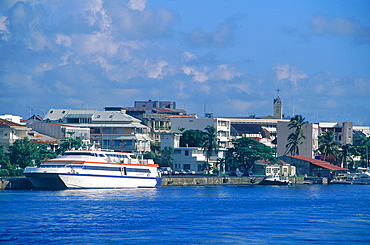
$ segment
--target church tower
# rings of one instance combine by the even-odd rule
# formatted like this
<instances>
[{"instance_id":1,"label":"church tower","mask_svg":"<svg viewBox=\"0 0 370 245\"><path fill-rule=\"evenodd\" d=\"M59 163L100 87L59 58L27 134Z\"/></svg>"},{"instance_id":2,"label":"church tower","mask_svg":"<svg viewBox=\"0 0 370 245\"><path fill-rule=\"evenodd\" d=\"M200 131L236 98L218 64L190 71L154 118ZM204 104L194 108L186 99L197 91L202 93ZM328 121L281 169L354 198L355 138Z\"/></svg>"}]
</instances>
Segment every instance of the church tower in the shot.
<instances>
[{"instance_id":1,"label":"church tower","mask_svg":"<svg viewBox=\"0 0 370 245\"><path fill-rule=\"evenodd\" d=\"M274 108L274 118L281 119L282 119L282 114L283 116L282 111L283 107L282 100L279 96L279 91L281 90L277 89L277 96L274 100L273 104Z\"/></svg>"}]
</instances>

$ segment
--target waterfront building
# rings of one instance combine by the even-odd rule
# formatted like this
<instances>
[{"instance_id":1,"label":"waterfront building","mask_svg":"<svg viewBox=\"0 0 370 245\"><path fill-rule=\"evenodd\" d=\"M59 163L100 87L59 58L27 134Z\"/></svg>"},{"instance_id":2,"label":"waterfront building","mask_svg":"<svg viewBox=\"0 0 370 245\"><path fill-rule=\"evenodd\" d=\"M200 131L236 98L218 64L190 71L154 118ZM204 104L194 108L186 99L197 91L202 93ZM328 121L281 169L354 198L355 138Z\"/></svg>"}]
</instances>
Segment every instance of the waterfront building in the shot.
<instances>
[{"instance_id":1,"label":"waterfront building","mask_svg":"<svg viewBox=\"0 0 370 245\"><path fill-rule=\"evenodd\" d=\"M335 165L333 165L328 162L320 160L302 156L280 156L279 159L291 165L296 167L296 171L297 175L303 175L328 178L329 180L333 178L339 173L344 173L348 171L348 169L346 168L339 167Z\"/></svg>"},{"instance_id":2,"label":"waterfront building","mask_svg":"<svg viewBox=\"0 0 370 245\"><path fill-rule=\"evenodd\" d=\"M28 135L28 128L24 125L7 120L3 119L0 119L0 146L5 146L12 145L17 139L21 139L27 137Z\"/></svg>"},{"instance_id":3,"label":"waterfront building","mask_svg":"<svg viewBox=\"0 0 370 245\"><path fill-rule=\"evenodd\" d=\"M90 128L87 128L69 125L58 123L51 123L43 121L33 121L27 120L27 124L26 124L29 129L34 130L41 133L46 135L57 139L70 138L77 139L75 138L80 138L86 146L91 144L90 139Z\"/></svg>"},{"instance_id":4,"label":"waterfront building","mask_svg":"<svg viewBox=\"0 0 370 245\"><path fill-rule=\"evenodd\" d=\"M296 167L289 164L281 160L279 160L279 162L275 164L261 160L257 160L254 164L253 169L254 174L257 175L275 176L276 175L291 177L296 175Z\"/></svg>"},{"instance_id":5,"label":"waterfront building","mask_svg":"<svg viewBox=\"0 0 370 245\"><path fill-rule=\"evenodd\" d=\"M162 149L167 146L174 148L173 161L173 170L190 170L200 174L204 173L203 167L207 160L205 153L202 148L198 147L180 147L180 139L181 133L173 133L169 134L161 134L161 147ZM223 157L224 150L223 152L222 150L215 153L214 152L209 160L209 164L211 165L211 170L217 167L217 163L218 159Z\"/></svg>"},{"instance_id":6,"label":"waterfront building","mask_svg":"<svg viewBox=\"0 0 370 245\"><path fill-rule=\"evenodd\" d=\"M343 144L352 144L353 142L353 123L351 122L332 122L334 123L328 122L320 122L318 123L319 127L319 133L320 135L328 131L332 131L334 134L334 140L339 142Z\"/></svg>"},{"instance_id":7,"label":"waterfront building","mask_svg":"<svg viewBox=\"0 0 370 245\"><path fill-rule=\"evenodd\" d=\"M306 138L302 139L302 144L299 145L299 155L311 158L314 158L317 153L318 145L318 139L319 131L318 124L308 123L310 124L304 124L302 128L304 137ZM288 128L289 121L280 121L277 125L277 156L283 156L286 151L286 146L288 142L287 139L289 135L295 130Z\"/></svg>"},{"instance_id":8,"label":"waterfront building","mask_svg":"<svg viewBox=\"0 0 370 245\"><path fill-rule=\"evenodd\" d=\"M45 114L44 122L62 125L69 127L68 132L75 127L87 129L90 131L90 140L91 144L100 148L118 151L141 152L150 151L150 144L151 140L148 131L148 127L142 124L140 120L120 111L109 111L87 110L55 109L50 109L46 115Z\"/></svg>"},{"instance_id":9,"label":"waterfront building","mask_svg":"<svg viewBox=\"0 0 370 245\"><path fill-rule=\"evenodd\" d=\"M197 130L205 131L206 126L213 126L217 134L218 143L221 148L220 150L226 149L226 148L230 147L230 131L231 127L230 120L226 118L215 118L210 114L209 117L205 117L199 118L195 116L193 117L170 117L171 123L171 133L180 133L185 130L193 129L194 130L199 129Z\"/></svg>"},{"instance_id":10,"label":"waterfront building","mask_svg":"<svg viewBox=\"0 0 370 245\"><path fill-rule=\"evenodd\" d=\"M177 116L189 117L184 110L176 108L176 102L170 101L155 101L149 100L147 101L134 101L134 107L125 107L121 108L126 113L132 116L141 120L143 124L149 128L149 132L151 139L155 142L160 142L160 135L163 133L171 133L171 124L170 117L179 117ZM107 107L104 109L107 110Z\"/></svg>"},{"instance_id":11,"label":"waterfront building","mask_svg":"<svg viewBox=\"0 0 370 245\"><path fill-rule=\"evenodd\" d=\"M14 115L8 114L2 114L4 115L0 115L0 119L6 120L12 122L20 124L23 124L21 123L22 117Z\"/></svg>"}]
</instances>

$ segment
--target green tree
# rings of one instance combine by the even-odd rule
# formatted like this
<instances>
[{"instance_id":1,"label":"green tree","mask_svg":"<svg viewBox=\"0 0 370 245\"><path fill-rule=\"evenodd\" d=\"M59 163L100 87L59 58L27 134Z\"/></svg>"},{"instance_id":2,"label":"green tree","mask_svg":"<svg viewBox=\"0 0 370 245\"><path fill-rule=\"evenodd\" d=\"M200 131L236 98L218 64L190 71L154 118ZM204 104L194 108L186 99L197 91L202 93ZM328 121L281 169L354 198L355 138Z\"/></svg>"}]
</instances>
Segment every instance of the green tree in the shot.
<instances>
[{"instance_id":1,"label":"green tree","mask_svg":"<svg viewBox=\"0 0 370 245\"><path fill-rule=\"evenodd\" d=\"M201 147L202 147L204 153L206 153L206 162L205 167L204 165L206 171L209 172L210 168L209 160L213 153L217 153L219 148L218 143L217 135L216 133L216 129L212 126L208 125L205 129L205 132L203 132L204 136L204 141Z\"/></svg>"},{"instance_id":2,"label":"green tree","mask_svg":"<svg viewBox=\"0 0 370 245\"><path fill-rule=\"evenodd\" d=\"M166 146L161 150L160 161L160 166L163 167L169 167L173 168L173 158L174 148L170 147L171 146Z\"/></svg>"},{"instance_id":3,"label":"green tree","mask_svg":"<svg viewBox=\"0 0 370 245\"><path fill-rule=\"evenodd\" d=\"M274 155L274 151L272 148L265 145L255 140L245 137L243 137L238 139L232 140L233 147L228 149L225 156L228 166L230 170L234 170L237 168L246 171L252 170L255 161L262 159L272 162L276 163L277 159Z\"/></svg>"},{"instance_id":4,"label":"green tree","mask_svg":"<svg viewBox=\"0 0 370 245\"><path fill-rule=\"evenodd\" d=\"M73 149L78 149L82 147L83 143L82 139L78 137L76 139L72 138L69 138L67 137L62 140L63 142L56 151L58 155L62 155L66 152L65 151Z\"/></svg>"},{"instance_id":5,"label":"green tree","mask_svg":"<svg viewBox=\"0 0 370 245\"><path fill-rule=\"evenodd\" d=\"M331 131L327 131L325 132L319 136L319 150L323 155L324 153L324 160L323 158L324 162L328 156L331 155L335 158L338 156L340 143L335 141L334 138L334 133Z\"/></svg>"},{"instance_id":6,"label":"green tree","mask_svg":"<svg viewBox=\"0 0 370 245\"><path fill-rule=\"evenodd\" d=\"M57 157L57 153L50 149L49 150L49 146L45 144L37 144L38 154L37 158L35 160L35 164L37 165L41 164L41 163L43 160L52 159Z\"/></svg>"},{"instance_id":7,"label":"green tree","mask_svg":"<svg viewBox=\"0 0 370 245\"><path fill-rule=\"evenodd\" d=\"M369 167L370 151L370 137L360 136L356 143L355 147L358 155L361 157L361 166L364 167Z\"/></svg>"},{"instance_id":8,"label":"green tree","mask_svg":"<svg viewBox=\"0 0 370 245\"><path fill-rule=\"evenodd\" d=\"M183 147L201 147L204 142L204 132L198 129L194 130L195 129L192 129L184 131L180 139L180 146Z\"/></svg>"},{"instance_id":9,"label":"green tree","mask_svg":"<svg viewBox=\"0 0 370 245\"><path fill-rule=\"evenodd\" d=\"M296 115L291 118L291 119L288 125L289 130L294 129L294 130L288 137L288 142L286 145L286 150L284 154L285 155L289 153L290 155L294 156L299 155L299 145L302 144L305 137L303 133L303 126L308 123L302 115Z\"/></svg>"},{"instance_id":10,"label":"green tree","mask_svg":"<svg viewBox=\"0 0 370 245\"><path fill-rule=\"evenodd\" d=\"M340 162L341 167L346 168L348 167L348 161L353 161L353 159L352 157L355 153L356 152L354 146L350 144L345 144L344 146L343 144L339 150L339 153L336 160L339 164Z\"/></svg>"},{"instance_id":11,"label":"green tree","mask_svg":"<svg viewBox=\"0 0 370 245\"><path fill-rule=\"evenodd\" d=\"M8 155L4 153L4 146L0 146L0 168L3 169L9 169L11 165L10 164L9 157Z\"/></svg>"},{"instance_id":12,"label":"green tree","mask_svg":"<svg viewBox=\"0 0 370 245\"><path fill-rule=\"evenodd\" d=\"M35 162L35 161L38 157L38 152L37 145L33 143L31 143L27 136L26 138L16 140L12 146L11 144L8 148L8 154L10 162L13 168L24 168L28 166L34 166Z\"/></svg>"},{"instance_id":13,"label":"green tree","mask_svg":"<svg viewBox=\"0 0 370 245\"><path fill-rule=\"evenodd\" d=\"M159 165L161 164L160 159L160 155L156 153L152 152L146 152L143 154L143 158L146 159L153 159L154 163Z\"/></svg>"}]
</instances>

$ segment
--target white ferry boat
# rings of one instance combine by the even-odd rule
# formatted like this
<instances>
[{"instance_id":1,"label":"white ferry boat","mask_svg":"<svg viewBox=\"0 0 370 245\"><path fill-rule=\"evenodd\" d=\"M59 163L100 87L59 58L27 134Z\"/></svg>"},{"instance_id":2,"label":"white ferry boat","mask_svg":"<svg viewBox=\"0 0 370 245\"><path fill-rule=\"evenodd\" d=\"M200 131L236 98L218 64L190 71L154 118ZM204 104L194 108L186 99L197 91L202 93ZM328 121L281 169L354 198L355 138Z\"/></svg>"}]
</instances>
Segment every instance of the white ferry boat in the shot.
<instances>
[{"instance_id":1,"label":"white ferry boat","mask_svg":"<svg viewBox=\"0 0 370 245\"><path fill-rule=\"evenodd\" d=\"M24 170L24 174L36 188L51 189L68 189L91 188L140 188L160 187L162 182L161 175L158 169L158 165L154 163L152 159L138 159L134 153L113 152L90 150L79 150L77 151L66 151L64 155L51 160L44 161L37 167L28 167Z\"/></svg>"}]
</instances>

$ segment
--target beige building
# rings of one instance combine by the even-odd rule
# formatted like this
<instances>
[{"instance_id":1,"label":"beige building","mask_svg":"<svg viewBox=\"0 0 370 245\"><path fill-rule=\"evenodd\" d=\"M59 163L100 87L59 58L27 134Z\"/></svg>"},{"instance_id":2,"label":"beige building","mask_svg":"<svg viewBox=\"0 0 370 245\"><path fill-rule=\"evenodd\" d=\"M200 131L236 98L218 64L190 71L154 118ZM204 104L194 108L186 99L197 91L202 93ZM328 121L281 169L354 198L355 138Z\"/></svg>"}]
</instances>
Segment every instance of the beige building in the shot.
<instances>
[{"instance_id":1,"label":"beige building","mask_svg":"<svg viewBox=\"0 0 370 245\"><path fill-rule=\"evenodd\" d=\"M303 142L299 147L299 155L311 158L314 158L316 151L318 148L318 139L319 131L318 124L304 124L302 130L303 128L303 133L306 138L301 141ZM286 151L286 146L288 142L287 139L290 133L294 132L294 129L289 129L288 126L289 122L284 122L280 121L277 125L277 156L283 156Z\"/></svg>"},{"instance_id":2,"label":"beige building","mask_svg":"<svg viewBox=\"0 0 370 245\"><path fill-rule=\"evenodd\" d=\"M4 119L0 119L0 146L5 146L12 145L17 139L21 139L27 137L28 135L28 129L26 126L16 123Z\"/></svg>"}]
</instances>

